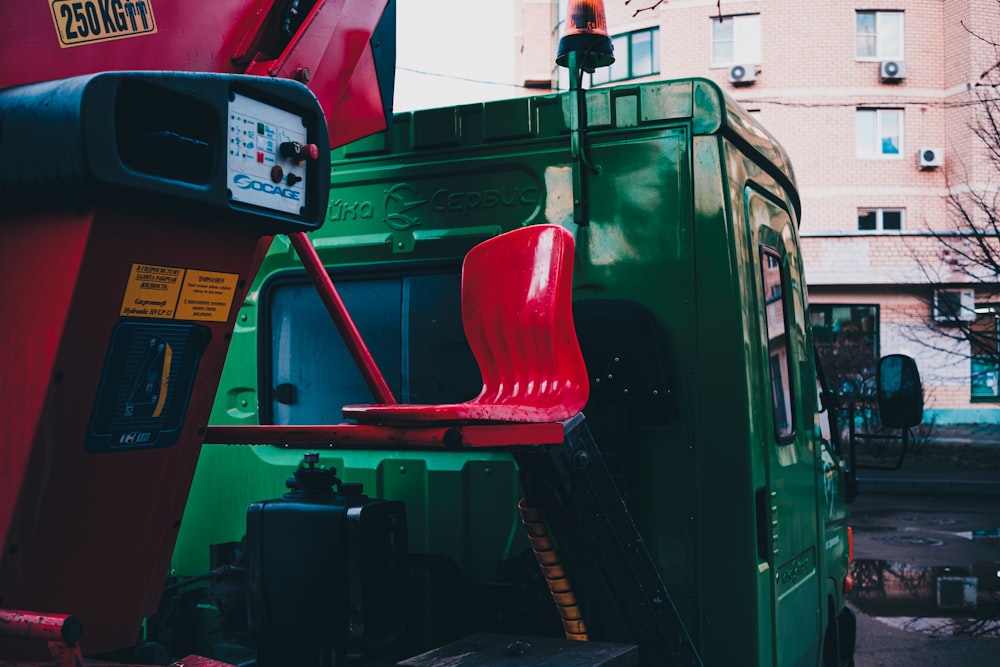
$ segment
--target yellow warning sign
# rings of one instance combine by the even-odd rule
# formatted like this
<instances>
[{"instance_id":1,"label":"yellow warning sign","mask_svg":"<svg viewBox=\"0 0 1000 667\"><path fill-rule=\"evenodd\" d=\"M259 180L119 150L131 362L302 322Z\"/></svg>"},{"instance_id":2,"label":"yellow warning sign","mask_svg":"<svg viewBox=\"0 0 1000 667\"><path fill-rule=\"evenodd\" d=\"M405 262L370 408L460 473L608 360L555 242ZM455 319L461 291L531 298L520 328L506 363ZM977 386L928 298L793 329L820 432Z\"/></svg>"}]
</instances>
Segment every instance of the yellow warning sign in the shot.
<instances>
[{"instance_id":1,"label":"yellow warning sign","mask_svg":"<svg viewBox=\"0 0 1000 667\"><path fill-rule=\"evenodd\" d=\"M143 264L133 264L120 311L120 316L131 316L172 319L174 314L180 292L184 269Z\"/></svg>"},{"instance_id":2,"label":"yellow warning sign","mask_svg":"<svg viewBox=\"0 0 1000 667\"><path fill-rule=\"evenodd\" d=\"M49 0L61 48L96 42L100 42L157 33L157 27L150 0Z\"/></svg>"},{"instance_id":3,"label":"yellow warning sign","mask_svg":"<svg viewBox=\"0 0 1000 667\"><path fill-rule=\"evenodd\" d=\"M177 308L176 319L224 322L228 319L239 276L234 274L194 270L187 270Z\"/></svg>"},{"instance_id":4,"label":"yellow warning sign","mask_svg":"<svg viewBox=\"0 0 1000 667\"><path fill-rule=\"evenodd\" d=\"M239 278L236 274L144 264L133 264L130 273L120 311L120 316L223 322L228 320Z\"/></svg>"}]
</instances>

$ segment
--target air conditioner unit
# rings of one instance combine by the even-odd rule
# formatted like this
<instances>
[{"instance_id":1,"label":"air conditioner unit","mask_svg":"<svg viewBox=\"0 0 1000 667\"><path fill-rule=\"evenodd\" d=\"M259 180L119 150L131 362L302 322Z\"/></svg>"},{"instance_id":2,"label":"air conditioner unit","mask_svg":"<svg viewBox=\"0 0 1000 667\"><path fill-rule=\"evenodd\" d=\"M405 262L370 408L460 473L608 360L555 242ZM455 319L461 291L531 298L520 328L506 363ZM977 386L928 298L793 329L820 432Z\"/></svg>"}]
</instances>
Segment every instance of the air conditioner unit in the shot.
<instances>
[{"instance_id":1,"label":"air conditioner unit","mask_svg":"<svg viewBox=\"0 0 1000 667\"><path fill-rule=\"evenodd\" d=\"M886 60L880 62L880 77L882 81L898 81L906 78L906 65L905 61L899 60Z\"/></svg>"},{"instance_id":2,"label":"air conditioner unit","mask_svg":"<svg viewBox=\"0 0 1000 667\"><path fill-rule=\"evenodd\" d=\"M947 323L970 322L976 319L974 289L940 289L934 291L932 308L934 322Z\"/></svg>"},{"instance_id":3,"label":"air conditioner unit","mask_svg":"<svg viewBox=\"0 0 1000 667\"><path fill-rule=\"evenodd\" d=\"M756 66L751 64L737 64L730 67L728 78L729 82L734 84L743 85L752 84L757 78Z\"/></svg>"},{"instance_id":4,"label":"air conditioner unit","mask_svg":"<svg viewBox=\"0 0 1000 667\"><path fill-rule=\"evenodd\" d=\"M943 149L935 147L923 147L918 149L918 165L920 169L925 170L934 169L943 165Z\"/></svg>"}]
</instances>

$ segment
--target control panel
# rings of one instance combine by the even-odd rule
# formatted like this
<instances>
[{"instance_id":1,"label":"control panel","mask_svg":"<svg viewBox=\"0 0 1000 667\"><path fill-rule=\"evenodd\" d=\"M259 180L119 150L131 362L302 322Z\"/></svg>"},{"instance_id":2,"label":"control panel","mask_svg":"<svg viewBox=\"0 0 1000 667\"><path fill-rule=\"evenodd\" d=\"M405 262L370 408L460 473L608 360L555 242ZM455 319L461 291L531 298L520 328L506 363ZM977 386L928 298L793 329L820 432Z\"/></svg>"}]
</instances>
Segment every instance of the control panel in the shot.
<instances>
[{"instance_id":1,"label":"control panel","mask_svg":"<svg viewBox=\"0 0 1000 667\"><path fill-rule=\"evenodd\" d=\"M307 128L302 117L234 92L229 107L228 126L228 184L231 200L298 215L306 199L306 169L320 157L318 145L307 143Z\"/></svg>"},{"instance_id":2,"label":"control panel","mask_svg":"<svg viewBox=\"0 0 1000 667\"><path fill-rule=\"evenodd\" d=\"M213 218L221 224L248 224L265 234L315 230L324 222L329 191L330 172L329 137L323 111L313 93L300 82L269 77L180 72L105 72L91 75L0 90L0 116L3 120L3 139L0 143L0 196L29 211L39 197L57 197L67 201L128 201L143 207L152 205L151 196L162 206L191 213L191 206L213 210ZM24 162L21 155L46 155L49 159Z\"/></svg>"}]
</instances>

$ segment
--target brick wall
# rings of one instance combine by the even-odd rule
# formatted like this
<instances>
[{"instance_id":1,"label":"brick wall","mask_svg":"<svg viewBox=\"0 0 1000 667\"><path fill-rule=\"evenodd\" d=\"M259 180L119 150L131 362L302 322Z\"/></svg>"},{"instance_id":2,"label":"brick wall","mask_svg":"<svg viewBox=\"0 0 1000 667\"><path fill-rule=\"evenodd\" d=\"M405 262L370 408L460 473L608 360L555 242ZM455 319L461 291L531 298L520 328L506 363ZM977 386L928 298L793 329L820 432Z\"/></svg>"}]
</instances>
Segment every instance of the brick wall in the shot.
<instances>
[{"instance_id":1,"label":"brick wall","mask_svg":"<svg viewBox=\"0 0 1000 667\"><path fill-rule=\"evenodd\" d=\"M556 42L557 8L556 3L551 0L518 0L515 15L515 76L520 85L535 87L552 82L555 71Z\"/></svg>"}]
</instances>

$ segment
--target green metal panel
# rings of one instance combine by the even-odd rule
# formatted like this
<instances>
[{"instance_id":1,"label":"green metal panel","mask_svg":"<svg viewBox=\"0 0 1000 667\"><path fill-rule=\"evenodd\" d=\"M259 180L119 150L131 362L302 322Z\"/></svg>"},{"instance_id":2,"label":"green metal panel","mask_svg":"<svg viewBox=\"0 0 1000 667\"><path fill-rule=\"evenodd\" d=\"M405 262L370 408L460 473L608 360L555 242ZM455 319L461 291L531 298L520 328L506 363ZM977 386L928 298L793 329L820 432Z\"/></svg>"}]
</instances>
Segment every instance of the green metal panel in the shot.
<instances>
[{"instance_id":1,"label":"green metal panel","mask_svg":"<svg viewBox=\"0 0 1000 667\"><path fill-rule=\"evenodd\" d=\"M770 644L760 627L770 615L759 615L757 605L760 571L755 555L755 516L754 511L755 467L760 459L759 434L752 420L752 359L748 353L756 338L749 322L755 322L755 313L745 300L751 291L743 272L749 258L740 229L736 226L723 157L723 143L719 134L696 137L693 146L695 164L706 166L695 173L695 199L696 206L694 264L697 283L697 339L692 354L699 360L699 373L692 378L692 410L695 433L691 443L697 460L692 491L696 498L696 517L700 559L707 574L701 577L699 624L703 635L700 646L706 665L737 663L751 656L770 656Z\"/></svg>"}]
</instances>

